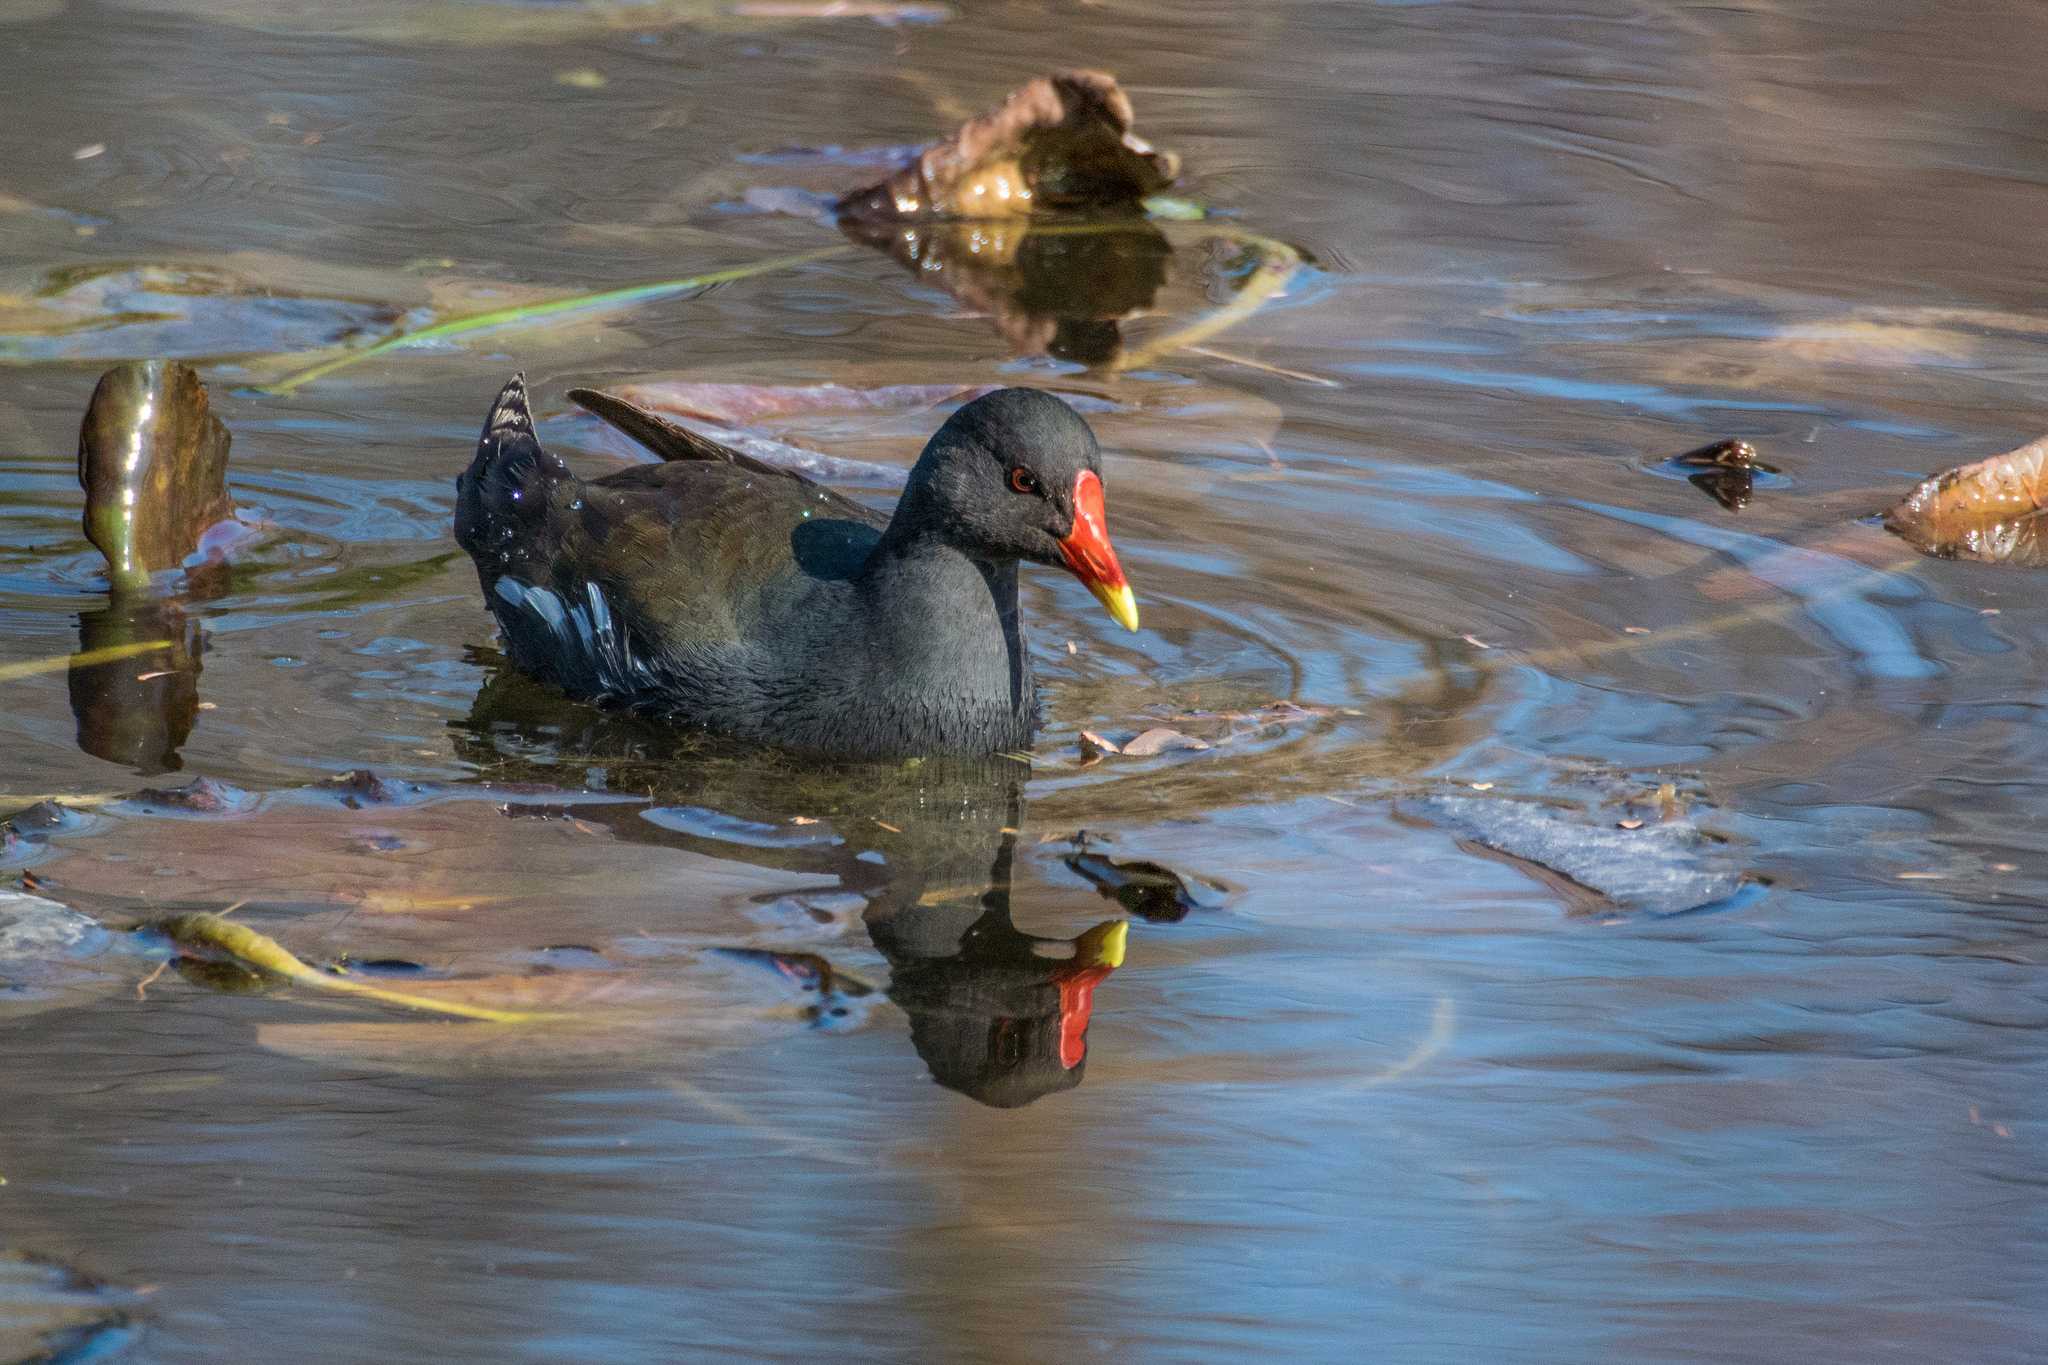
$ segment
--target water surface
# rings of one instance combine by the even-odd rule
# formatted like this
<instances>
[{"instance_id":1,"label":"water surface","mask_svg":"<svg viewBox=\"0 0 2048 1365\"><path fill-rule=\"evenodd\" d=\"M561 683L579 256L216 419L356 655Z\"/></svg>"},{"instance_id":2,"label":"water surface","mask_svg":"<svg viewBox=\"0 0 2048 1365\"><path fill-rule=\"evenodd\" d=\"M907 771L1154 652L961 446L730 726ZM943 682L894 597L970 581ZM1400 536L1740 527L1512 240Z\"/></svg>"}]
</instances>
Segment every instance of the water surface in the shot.
<instances>
[{"instance_id":1,"label":"water surface","mask_svg":"<svg viewBox=\"0 0 2048 1365\"><path fill-rule=\"evenodd\" d=\"M201 365L235 437L235 498L271 532L185 615L203 635L196 724L158 773L82 749L63 669L0 683L0 792L107 797L204 774L260 796L232 821L114 806L42 850L44 891L116 923L225 904L298 951L585 987L634 1021L513 1042L296 991L237 995L112 959L80 985L0 1003L0 1242L141 1287L127 1359L667 1360L692 1355L933 1359L2028 1359L2043 1339L2048 847L2041 832L2048 629L2039 576L1923 560L1858 521L1928 473L2038 436L2048 359L2046 15L2033 5L1315 4L959 5L946 22L744 21L711 6L150 4L13 6L0 303L0 666L68 655L108 602L76 517L72 434L99 370L127 355L180 354ZM536 387L548 436L592 470L626 457L566 413L565 388L670 376L763 383L1042 383L1098 398L1116 538L1144 605L1146 632L1116 635L1076 583L1032 572L1025 591L1052 721L1033 761L874 778L687 745L565 705L500 670L472 571L446 535L453 481L492 393L515 367ZM1122 242L1088 285L1056 298L1061 328L1015 327L866 248L685 299L377 358L276 398L274 355L376 337L434 312L663 279L836 242L817 222L749 211L746 192L860 176L859 148L913 144L1031 75L1078 59L1113 67L1198 197L1313 258L1286 295L1231 332L1118 377L1085 367L1227 294L1239 262L1196 226ZM1619 915L1432 822L1418 803L1447 789L1513 799L1679 784L1764 893L1713 915ZM1184 916L1132 917L1123 965L1093 983L1083 1058L1071 1062L1069 944L1129 914L1075 863L1084 847L1206 879ZM1075 737L1189 711L1246 734L1211 751L1081 765ZM1735 514L1655 465L1731 435L1783 472ZM915 415L817 425L838 453L903 462L931 419ZM389 806L297 790L356 768L432 788ZM1318 708L1268 725L1218 720L1283 698Z\"/></svg>"}]
</instances>

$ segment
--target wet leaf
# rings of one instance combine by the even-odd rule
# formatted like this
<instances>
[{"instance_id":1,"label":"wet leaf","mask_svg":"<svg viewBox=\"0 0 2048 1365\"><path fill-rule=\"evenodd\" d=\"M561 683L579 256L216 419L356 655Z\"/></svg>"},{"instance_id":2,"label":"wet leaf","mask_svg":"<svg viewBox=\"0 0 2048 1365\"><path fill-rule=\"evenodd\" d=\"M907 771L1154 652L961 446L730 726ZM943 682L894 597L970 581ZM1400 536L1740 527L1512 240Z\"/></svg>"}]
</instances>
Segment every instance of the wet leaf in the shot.
<instances>
[{"instance_id":1,"label":"wet leaf","mask_svg":"<svg viewBox=\"0 0 2048 1365\"><path fill-rule=\"evenodd\" d=\"M1951 470L1923 482L1884 515L1884 527L1930 556L2030 568L2048 567L2048 546L2042 534L2048 527L2048 435L2012 451Z\"/></svg>"},{"instance_id":2,"label":"wet leaf","mask_svg":"<svg viewBox=\"0 0 2048 1365\"><path fill-rule=\"evenodd\" d=\"M21 1008L46 1008L84 987L94 986L108 975L106 967L98 961L115 941L96 920L56 901L23 892L0 890L0 1016L17 1013Z\"/></svg>"},{"instance_id":3,"label":"wet leaf","mask_svg":"<svg viewBox=\"0 0 2048 1365\"><path fill-rule=\"evenodd\" d=\"M837 206L842 216L872 220L1017 217L1036 213L1117 208L1135 211L1143 198L1166 188L1178 174L1178 158L1156 150L1132 134L1133 108L1111 74L1074 69L1034 80L1012 93L999 108L967 122L952 137L923 151L882 183L846 195Z\"/></svg>"},{"instance_id":4,"label":"wet leaf","mask_svg":"<svg viewBox=\"0 0 2048 1365\"><path fill-rule=\"evenodd\" d=\"M1126 756L1143 757L1178 750L1206 750L1212 747L1209 742L1168 727L1153 727L1142 732L1122 745L1121 753Z\"/></svg>"},{"instance_id":5,"label":"wet leaf","mask_svg":"<svg viewBox=\"0 0 2048 1365\"><path fill-rule=\"evenodd\" d=\"M1502 855L1564 893L1575 909L1589 913L1631 912L1668 915L1738 903L1762 886L1746 875L1729 843L1709 833L1678 806L1675 787L1667 800L1660 785L1645 793L1640 785L1586 778L1559 792L1574 799L1554 801L1527 799L1505 794L1478 796L1442 794L1425 797L1416 804L1428 817L1482 848ZM1669 810L1656 824L1645 823L1643 814Z\"/></svg>"},{"instance_id":6,"label":"wet leaf","mask_svg":"<svg viewBox=\"0 0 2048 1365\"><path fill-rule=\"evenodd\" d=\"M117 807L139 813L211 816L234 814L250 809L256 800L253 794L225 782L202 776L178 787L141 789L119 802Z\"/></svg>"},{"instance_id":7,"label":"wet leaf","mask_svg":"<svg viewBox=\"0 0 2048 1365\"><path fill-rule=\"evenodd\" d=\"M1123 753L1122 744L1096 732L1083 730L1080 734L1079 741L1084 760L1094 760L1106 755L1114 755Z\"/></svg>"},{"instance_id":8,"label":"wet leaf","mask_svg":"<svg viewBox=\"0 0 2048 1365\"><path fill-rule=\"evenodd\" d=\"M206 389L192 367L176 361L157 360L116 365L100 378L80 428L78 473L85 495L84 527L88 539L107 557L110 576L118 589L143 586L152 572L177 567L198 548L203 533L234 514L225 484L231 436L211 410Z\"/></svg>"},{"instance_id":9,"label":"wet leaf","mask_svg":"<svg viewBox=\"0 0 2048 1365\"><path fill-rule=\"evenodd\" d=\"M729 838L716 858L640 819L640 800L553 789L445 788L349 775L331 782L216 805L212 814L160 803L191 789L113 804L87 818L35 806L10 823L46 842L51 876L75 902L126 919L158 903L246 901L233 915L152 913L148 933L112 936L132 953L106 955L89 984L105 991L131 988L149 954L173 948L175 969L188 985L237 993L290 992L295 1007L366 1005L348 1022L264 1026L260 1041L297 1054L436 1073L492 1065L527 1073L538 1067L670 1066L696 1052L786 1035L792 1027L858 1028L866 1012L767 990L761 977L726 967L716 949L747 946L746 921L720 911L831 885L830 877L737 861ZM861 899L835 917L803 916L804 942L847 934ZM419 964L400 981L362 966L363 962ZM835 1002L857 999L861 989L854 979L834 981ZM778 819L773 828L825 838L822 821L802 830ZM784 941L793 926L777 921L759 932ZM150 986L151 1003L179 985ZM607 875L589 876L595 857Z\"/></svg>"},{"instance_id":10,"label":"wet leaf","mask_svg":"<svg viewBox=\"0 0 2048 1365\"><path fill-rule=\"evenodd\" d=\"M398 315L391 304L321 289L341 275L351 288L364 282L364 272L295 272L281 259L252 253L199 261L71 268L52 272L30 298L0 298L0 360L113 360L140 355L159 359L244 356L333 344L364 332L389 328Z\"/></svg>"}]
</instances>

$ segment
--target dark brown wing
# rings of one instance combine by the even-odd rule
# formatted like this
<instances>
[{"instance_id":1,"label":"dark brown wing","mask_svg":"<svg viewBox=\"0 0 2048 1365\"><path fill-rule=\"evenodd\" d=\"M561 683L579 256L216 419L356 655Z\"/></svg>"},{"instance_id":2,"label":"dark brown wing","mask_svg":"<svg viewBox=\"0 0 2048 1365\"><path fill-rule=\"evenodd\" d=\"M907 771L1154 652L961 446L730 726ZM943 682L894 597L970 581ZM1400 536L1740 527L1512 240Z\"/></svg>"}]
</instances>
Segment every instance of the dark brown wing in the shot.
<instances>
[{"instance_id":1,"label":"dark brown wing","mask_svg":"<svg viewBox=\"0 0 2048 1365\"><path fill-rule=\"evenodd\" d=\"M803 483L814 482L800 474L768 463L713 440L616 395L596 390L578 388L567 391L570 399L635 440L665 461L689 460L722 462L753 472L793 479Z\"/></svg>"}]
</instances>

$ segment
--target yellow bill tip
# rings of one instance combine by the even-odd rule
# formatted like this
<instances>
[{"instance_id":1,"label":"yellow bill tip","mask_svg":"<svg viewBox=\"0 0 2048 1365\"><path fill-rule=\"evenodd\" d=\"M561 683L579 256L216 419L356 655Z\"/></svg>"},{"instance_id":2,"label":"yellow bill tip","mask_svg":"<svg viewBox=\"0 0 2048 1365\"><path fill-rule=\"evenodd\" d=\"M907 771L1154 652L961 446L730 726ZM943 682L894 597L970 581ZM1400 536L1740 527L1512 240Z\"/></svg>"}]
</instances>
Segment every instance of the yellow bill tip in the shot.
<instances>
[{"instance_id":1,"label":"yellow bill tip","mask_svg":"<svg viewBox=\"0 0 2048 1365\"><path fill-rule=\"evenodd\" d=\"M1097 582L1089 584L1091 590L1113 619L1128 630L1134 632L1139 629L1139 614L1134 594L1127 583L1121 583L1113 586Z\"/></svg>"},{"instance_id":2,"label":"yellow bill tip","mask_svg":"<svg viewBox=\"0 0 2048 1365\"><path fill-rule=\"evenodd\" d=\"M1120 919L1106 922L1088 931L1075 940L1075 962L1087 966L1118 968L1123 964L1127 948L1129 921Z\"/></svg>"}]
</instances>

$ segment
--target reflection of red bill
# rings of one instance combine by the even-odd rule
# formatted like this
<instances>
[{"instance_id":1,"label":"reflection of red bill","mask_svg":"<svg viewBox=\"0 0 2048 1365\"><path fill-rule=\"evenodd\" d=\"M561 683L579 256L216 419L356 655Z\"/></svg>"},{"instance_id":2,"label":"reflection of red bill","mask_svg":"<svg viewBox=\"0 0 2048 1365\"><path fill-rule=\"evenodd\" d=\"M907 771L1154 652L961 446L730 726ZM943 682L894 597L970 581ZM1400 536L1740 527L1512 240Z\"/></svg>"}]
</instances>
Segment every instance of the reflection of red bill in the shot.
<instances>
[{"instance_id":1,"label":"reflection of red bill","mask_svg":"<svg viewBox=\"0 0 2048 1365\"><path fill-rule=\"evenodd\" d=\"M1086 1058L1086 1035L1096 986L1123 963L1128 937L1128 921L1106 922L1075 940L1076 955L1056 976L1060 997L1060 1028L1059 1053L1062 1069L1071 1070Z\"/></svg>"},{"instance_id":2,"label":"reflection of red bill","mask_svg":"<svg viewBox=\"0 0 2048 1365\"><path fill-rule=\"evenodd\" d=\"M1066 565L1091 591L1120 625L1135 632L1139 623L1136 601L1108 537L1103 489L1100 478L1093 470L1083 470L1076 478L1072 496L1074 520L1071 532L1059 545Z\"/></svg>"}]
</instances>

